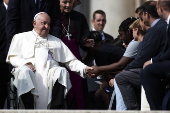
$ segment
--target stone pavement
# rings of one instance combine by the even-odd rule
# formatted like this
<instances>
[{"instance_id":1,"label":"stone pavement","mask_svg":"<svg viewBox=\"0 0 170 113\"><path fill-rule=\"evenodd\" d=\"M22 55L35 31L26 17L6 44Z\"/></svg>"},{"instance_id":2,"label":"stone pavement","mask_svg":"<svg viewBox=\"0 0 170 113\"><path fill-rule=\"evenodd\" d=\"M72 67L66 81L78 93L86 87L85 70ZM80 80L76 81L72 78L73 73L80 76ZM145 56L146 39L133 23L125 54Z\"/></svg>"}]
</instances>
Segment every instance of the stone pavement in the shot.
<instances>
[{"instance_id":1,"label":"stone pavement","mask_svg":"<svg viewBox=\"0 0 170 113\"><path fill-rule=\"evenodd\" d=\"M170 113L170 111L121 111L107 110L0 110L0 113Z\"/></svg>"}]
</instances>

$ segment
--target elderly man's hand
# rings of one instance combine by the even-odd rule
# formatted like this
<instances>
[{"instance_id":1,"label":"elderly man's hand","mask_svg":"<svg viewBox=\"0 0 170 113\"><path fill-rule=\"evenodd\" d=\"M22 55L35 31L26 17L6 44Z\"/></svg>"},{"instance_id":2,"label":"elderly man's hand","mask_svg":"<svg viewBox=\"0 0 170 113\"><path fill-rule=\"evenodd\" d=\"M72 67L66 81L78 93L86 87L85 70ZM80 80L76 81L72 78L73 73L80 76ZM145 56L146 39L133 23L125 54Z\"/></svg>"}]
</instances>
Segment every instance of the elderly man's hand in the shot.
<instances>
[{"instance_id":1,"label":"elderly man's hand","mask_svg":"<svg viewBox=\"0 0 170 113\"><path fill-rule=\"evenodd\" d=\"M90 39L86 38L82 41L84 41L84 46L87 47L94 47L95 41L94 43L94 39Z\"/></svg>"},{"instance_id":2,"label":"elderly man's hand","mask_svg":"<svg viewBox=\"0 0 170 113\"><path fill-rule=\"evenodd\" d=\"M93 69L88 72L88 75L90 78L94 78L101 74L99 71L99 67L97 66L92 66Z\"/></svg>"},{"instance_id":3,"label":"elderly man's hand","mask_svg":"<svg viewBox=\"0 0 170 113\"><path fill-rule=\"evenodd\" d=\"M93 68L91 67L86 67L85 70L86 75L90 78L91 78L90 73L91 70L92 72Z\"/></svg>"},{"instance_id":4,"label":"elderly man's hand","mask_svg":"<svg viewBox=\"0 0 170 113\"><path fill-rule=\"evenodd\" d=\"M28 64L24 64L34 72L36 72L36 70L34 66L33 67L32 63L26 63Z\"/></svg>"}]
</instances>

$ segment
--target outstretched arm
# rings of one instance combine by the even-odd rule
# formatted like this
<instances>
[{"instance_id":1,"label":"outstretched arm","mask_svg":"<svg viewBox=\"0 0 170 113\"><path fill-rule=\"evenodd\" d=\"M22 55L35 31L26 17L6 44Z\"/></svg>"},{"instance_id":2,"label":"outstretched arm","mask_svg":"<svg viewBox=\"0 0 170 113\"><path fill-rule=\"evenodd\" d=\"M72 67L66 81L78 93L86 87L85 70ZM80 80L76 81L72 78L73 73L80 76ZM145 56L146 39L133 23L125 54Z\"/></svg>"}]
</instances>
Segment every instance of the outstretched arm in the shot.
<instances>
[{"instance_id":1,"label":"outstretched arm","mask_svg":"<svg viewBox=\"0 0 170 113\"><path fill-rule=\"evenodd\" d=\"M65 62L66 67L70 69L70 70L75 72L80 75L80 76L84 78L87 77L89 71L92 71L93 68L91 67L89 67L84 64L80 61L76 59L71 61L70 61L66 63Z\"/></svg>"},{"instance_id":2,"label":"outstretched arm","mask_svg":"<svg viewBox=\"0 0 170 113\"><path fill-rule=\"evenodd\" d=\"M112 71L113 73L113 71L117 71L121 70L125 68L127 64L128 64L135 58L131 58L123 56L119 61L119 62L114 63L109 65L103 66L92 66L93 70L89 73L95 74L96 77L98 73L99 75L100 73ZM92 77L94 77L93 75Z\"/></svg>"}]
</instances>

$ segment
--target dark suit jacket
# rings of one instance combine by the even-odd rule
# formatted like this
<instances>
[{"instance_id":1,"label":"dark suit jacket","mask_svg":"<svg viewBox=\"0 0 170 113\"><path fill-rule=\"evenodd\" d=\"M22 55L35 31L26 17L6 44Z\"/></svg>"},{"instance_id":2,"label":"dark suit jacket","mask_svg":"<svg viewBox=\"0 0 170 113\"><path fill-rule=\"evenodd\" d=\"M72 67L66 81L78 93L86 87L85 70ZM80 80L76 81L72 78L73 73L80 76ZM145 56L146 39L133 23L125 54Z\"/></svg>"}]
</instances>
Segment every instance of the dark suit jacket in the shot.
<instances>
[{"instance_id":1,"label":"dark suit jacket","mask_svg":"<svg viewBox=\"0 0 170 113\"><path fill-rule=\"evenodd\" d=\"M104 33L104 35L106 39L104 40L110 40L112 43L114 40L114 38L110 35L106 33Z\"/></svg>"},{"instance_id":2,"label":"dark suit jacket","mask_svg":"<svg viewBox=\"0 0 170 113\"><path fill-rule=\"evenodd\" d=\"M71 18L70 16L71 22L74 26L74 31L73 29L74 33L72 34L75 34L76 43L84 43L82 42L81 42L83 38L86 38L89 34L89 27L85 16L81 13L77 11L72 10L71 13Z\"/></svg>"},{"instance_id":3,"label":"dark suit jacket","mask_svg":"<svg viewBox=\"0 0 170 113\"><path fill-rule=\"evenodd\" d=\"M170 60L170 26L169 24L168 29L166 33L166 37L164 49L163 53L160 54L155 57L152 58L152 62L155 63L155 62L159 62L167 60Z\"/></svg>"},{"instance_id":4,"label":"dark suit jacket","mask_svg":"<svg viewBox=\"0 0 170 113\"><path fill-rule=\"evenodd\" d=\"M6 46L7 40L5 28L6 13L6 9L3 3L1 3L0 6L0 62L5 62L6 60Z\"/></svg>"},{"instance_id":5,"label":"dark suit jacket","mask_svg":"<svg viewBox=\"0 0 170 113\"><path fill-rule=\"evenodd\" d=\"M7 12L7 18L6 25L7 37L8 37L10 41L14 35L21 32L26 32L32 30L33 28L32 22L35 15L38 11L35 4L35 0L9 0L9 2ZM48 13L51 19L51 34L58 37L61 36L61 13L59 4L59 0L42 0L42 4L40 8L39 12L44 12Z\"/></svg>"},{"instance_id":6,"label":"dark suit jacket","mask_svg":"<svg viewBox=\"0 0 170 113\"><path fill-rule=\"evenodd\" d=\"M137 57L124 69L128 70L126 69L142 68L144 63L149 60L153 57L163 52L164 44L165 44L164 42L166 35L166 22L163 20L159 20L154 26L148 29L143 39L143 41L139 44L138 49Z\"/></svg>"}]
</instances>

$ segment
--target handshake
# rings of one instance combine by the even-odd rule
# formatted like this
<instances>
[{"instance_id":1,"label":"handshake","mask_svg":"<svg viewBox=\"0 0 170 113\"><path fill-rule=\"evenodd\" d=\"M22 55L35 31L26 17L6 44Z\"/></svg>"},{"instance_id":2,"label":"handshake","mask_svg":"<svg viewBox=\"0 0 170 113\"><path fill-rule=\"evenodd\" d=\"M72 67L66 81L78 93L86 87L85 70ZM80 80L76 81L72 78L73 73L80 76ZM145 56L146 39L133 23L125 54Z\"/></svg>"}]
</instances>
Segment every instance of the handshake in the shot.
<instances>
[{"instance_id":1,"label":"handshake","mask_svg":"<svg viewBox=\"0 0 170 113\"><path fill-rule=\"evenodd\" d=\"M90 78L94 78L98 76L99 75L101 75L100 71L98 66L93 66L89 67L86 67L85 71L86 69L86 75Z\"/></svg>"},{"instance_id":2,"label":"handshake","mask_svg":"<svg viewBox=\"0 0 170 113\"><path fill-rule=\"evenodd\" d=\"M98 76L101 75L110 76L114 76L120 72L124 70L120 70L112 71L110 69L106 69L104 65L104 67L102 66L92 66L90 67L86 67L86 74L89 78L93 78Z\"/></svg>"}]
</instances>

